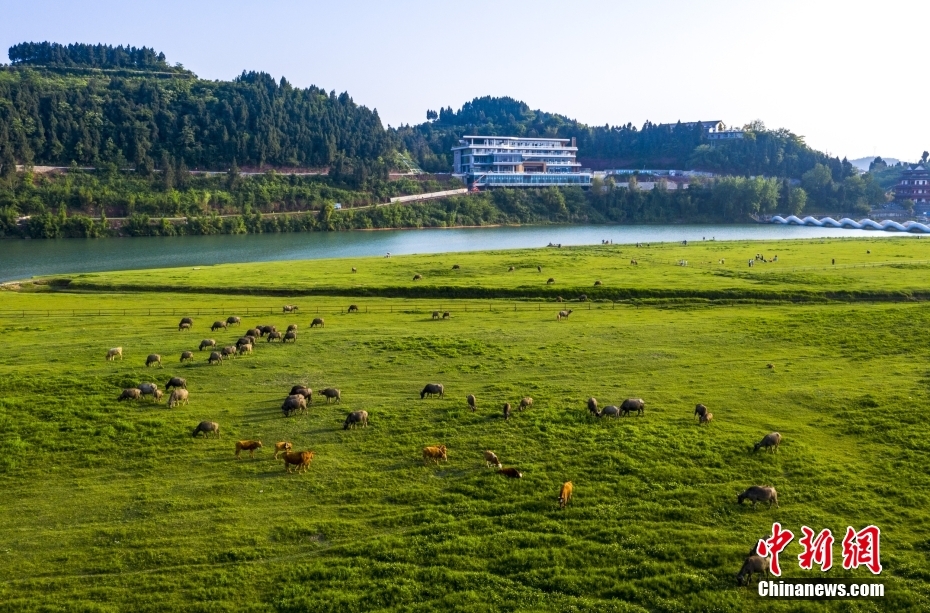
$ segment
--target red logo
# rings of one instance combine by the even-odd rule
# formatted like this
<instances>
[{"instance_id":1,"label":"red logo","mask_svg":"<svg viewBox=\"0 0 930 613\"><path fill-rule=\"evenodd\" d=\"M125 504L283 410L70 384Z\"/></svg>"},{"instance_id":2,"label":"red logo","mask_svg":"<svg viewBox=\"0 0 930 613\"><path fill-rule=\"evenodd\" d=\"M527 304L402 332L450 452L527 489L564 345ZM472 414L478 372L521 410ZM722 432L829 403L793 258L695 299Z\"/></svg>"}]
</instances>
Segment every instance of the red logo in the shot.
<instances>
[{"instance_id":1,"label":"red logo","mask_svg":"<svg viewBox=\"0 0 930 613\"><path fill-rule=\"evenodd\" d=\"M847 531L842 543L843 555L843 568L847 570L857 568L861 565L865 566L874 574L879 574L882 569L879 557L880 528L871 524L857 533L852 527L847 527Z\"/></svg>"}]
</instances>

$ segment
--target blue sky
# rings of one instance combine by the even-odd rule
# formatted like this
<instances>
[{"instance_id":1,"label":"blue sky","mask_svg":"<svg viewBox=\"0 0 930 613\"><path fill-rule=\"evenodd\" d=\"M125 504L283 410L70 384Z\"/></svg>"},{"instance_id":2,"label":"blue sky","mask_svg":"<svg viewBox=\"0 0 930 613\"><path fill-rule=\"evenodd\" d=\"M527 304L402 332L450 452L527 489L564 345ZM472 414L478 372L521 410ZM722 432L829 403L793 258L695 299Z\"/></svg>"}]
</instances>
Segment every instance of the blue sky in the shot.
<instances>
[{"instance_id":1,"label":"blue sky","mask_svg":"<svg viewBox=\"0 0 930 613\"><path fill-rule=\"evenodd\" d=\"M594 125L720 119L732 126L761 118L769 128L787 127L830 154L855 158L876 154L913 160L930 147L930 123L927 119L930 2L913 0L891 3L821 0L764 2L654 0L650 2L591 0L516 2L476 0L452 2L409 0L369 2L354 0L329 1L199 2L0 0L0 50L20 41L99 42L153 47L207 79L230 79L245 69L266 71L300 86L316 85L350 93L357 102L377 109L386 125L423 122L426 109L459 105L479 95L508 95L525 101L532 107L563 114Z\"/></svg>"}]
</instances>

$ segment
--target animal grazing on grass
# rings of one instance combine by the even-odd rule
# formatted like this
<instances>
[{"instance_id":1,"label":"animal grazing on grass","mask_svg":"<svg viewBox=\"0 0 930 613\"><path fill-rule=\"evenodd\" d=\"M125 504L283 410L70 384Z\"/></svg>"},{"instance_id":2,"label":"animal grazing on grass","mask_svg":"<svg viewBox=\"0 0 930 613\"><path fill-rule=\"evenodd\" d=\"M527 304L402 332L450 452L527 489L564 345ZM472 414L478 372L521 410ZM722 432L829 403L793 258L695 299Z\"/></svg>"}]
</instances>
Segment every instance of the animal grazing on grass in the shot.
<instances>
[{"instance_id":1,"label":"animal grazing on grass","mask_svg":"<svg viewBox=\"0 0 930 613\"><path fill-rule=\"evenodd\" d=\"M187 384L186 379L179 377L173 377L165 384L165 389L168 390L172 388L182 388L186 389Z\"/></svg>"},{"instance_id":2,"label":"animal grazing on grass","mask_svg":"<svg viewBox=\"0 0 930 613\"><path fill-rule=\"evenodd\" d=\"M262 336L262 332L261 328L255 328L251 329L246 332L246 336L251 336L254 338L259 338Z\"/></svg>"},{"instance_id":3,"label":"animal grazing on grass","mask_svg":"<svg viewBox=\"0 0 930 613\"><path fill-rule=\"evenodd\" d=\"M599 416L598 405L597 400L592 397L587 400L587 407L590 413L594 414L595 416Z\"/></svg>"},{"instance_id":4,"label":"animal grazing on grass","mask_svg":"<svg viewBox=\"0 0 930 613\"><path fill-rule=\"evenodd\" d=\"M291 342L296 343L297 335L296 331L290 331L285 334L282 340L282 343L286 343L290 341Z\"/></svg>"},{"instance_id":5,"label":"animal grazing on grass","mask_svg":"<svg viewBox=\"0 0 930 613\"><path fill-rule=\"evenodd\" d=\"M515 267L514 266L510 266L508 272L513 272L515 271Z\"/></svg>"},{"instance_id":6,"label":"animal grazing on grass","mask_svg":"<svg viewBox=\"0 0 930 613\"><path fill-rule=\"evenodd\" d=\"M199 349L201 351L209 347L215 347L217 343L214 339L205 339L200 342Z\"/></svg>"},{"instance_id":7,"label":"animal grazing on grass","mask_svg":"<svg viewBox=\"0 0 930 613\"><path fill-rule=\"evenodd\" d=\"M334 388L325 388L319 393L327 398L327 403L333 400L336 402L341 402L341 390Z\"/></svg>"},{"instance_id":8,"label":"animal grazing on grass","mask_svg":"<svg viewBox=\"0 0 930 613\"><path fill-rule=\"evenodd\" d=\"M325 323L323 318L314 318L311 323L310 327L312 328L317 326L324 327L325 327Z\"/></svg>"},{"instance_id":9,"label":"animal grazing on grass","mask_svg":"<svg viewBox=\"0 0 930 613\"><path fill-rule=\"evenodd\" d=\"M172 408L181 404L189 404L189 391L183 388L173 389L168 401L168 407Z\"/></svg>"},{"instance_id":10,"label":"animal grazing on grass","mask_svg":"<svg viewBox=\"0 0 930 613\"><path fill-rule=\"evenodd\" d=\"M455 263L452 267L453 270L457 270L460 269L460 265L456 264Z\"/></svg>"},{"instance_id":11,"label":"animal grazing on grass","mask_svg":"<svg viewBox=\"0 0 930 613\"><path fill-rule=\"evenodd\" d=\"M775 365L772 363L768 363L767 366L768 369L772 369L773 370L775 369Z\"/></svg>"},{"instance_id":12,"label":"animal grazing on grass","mask_svg":"<svg viewBox=\"0 0 930 613\"><path fill-rule=\"evenodd\" d=\"M588 298L587 298L586 294L582 294L578 297L578 301L583 302L587 301Z\"/></svg>"},{"instance_id":13,"label":"animal grazing on grass","mask_svg":"<svg viewBox=\"0 0 930 613\"><path fill-rule=\"evenodd\" d=\"M638 265L638 261L635 259L631 259L630 264L633 265Z\"/></svg>"},{"instance_id":14,"label":"animal grazing on grass","mask_svg":"<svg viewBox=\"0 0 930 613\"><path fill-rule=\"evenodd\" d=\"M502 410L503 410L504 419L507 420L509 419L511 412L511 407L510 403L504 403Z\"/></svg>"},{"instance_id":15,"label":"animal grazing on grass","mask_svg":"<svg viewBox=\"0 0 930 613\"><path fill-rule=\"evenodd\" d=\"M249 451L250 458L254 458L254 451L263 447L261 440L242 440L236 442L235 449L235 455L236 459L241 459L240 455L241 451L245 450Z\"/></svg>"},{"instance_id":16,"label":"animal grazing on grass","mask_svg":"<svg viewBox=\"0 0 930 613\"><path fill-rule=\"evenodd\" d=\"M597 417L610 417L619 418L621 414L621 409L614 405L610 405L601 410L596 413Z\"/></svg>"},{"instance_id":17,"label":"animal grazing on grass","mask_svg":"<svg viewBox=\"0 0 930 613\"><path fill-rule=\"evenodd\" d=\"M526 408L532 407L533 403L533 399L530 397L525 397L521 399L519 405L518 410L522 411Z\"/></svg>"},{"instance_id":18,"label":"animal grazing on grass","mask_svg":"<svg viewBox=\"0 0 930 613\"><path fill-rule=\"evenodd\" d=\"M286 313L298 312L299 308L298 306L294 305L285 305L283 308L283 312Z\"/></svg>"},{"instance_id":19,"label":"animal grazing on grass","mask_svg":"<svg viewBox=\"0 0 930 613\"><path fill-rule=\"evenodd\" d=\"M194 361L194 353L191 351L185 351L181 353L180 362L189 361Z\"/></svg>"},{"instance_id":20,"label":"animal grazing on grass","mask_svg":"<svg viewBox=\"0 0 930 613\"><path fill-rule=\"evenodd\" d=\"M564 483L561 487L558 501L560 508L565 508L570 500L573 492L573 483L570 481Z\"/></svg>"},{"instance_id":21,"label":"animal grazing on grass","mask_svg":"<svg viewBox=\"0 0 930 613\"><path fill-rule=\"evenodd\" d=\"M301 452L285 452L283 456L285 469L289 474L291 471L291 466L296 466L296 472L305 472L309 467L314 455L314 451L303 451Z\"/></svg>"},{"instance_id":22,"label":"animal grazing on grass","mask_svg":"<svg viewBox=\"0 0 930 613\"><path fill-rule=\"evenodd\" d=\"M185 323L181 323L180 325L179 323L179 331L189 330L192 328L192 324Z\"/></svg>"},{"instance_id":23,"label":"animal grazing on grass","mask_svg":"<svg viewBox=\"0 0 930 613\"><path fill-rule=\"evenodd\" d=\"M440 398L444 398L444 386L439 383L430 383L425 386L421 392L421 400L427 396L433 397L431 396L438 394Z\"/></svg>"},{"instance_id":24,"label":"animal grazing on grass","mask_svg":"<svg viewBox=\"0 0 930 613\"><path fill-rule=\"evenodd\" d=\"M229 316L226 320L226 324L229 325L241 325L241 318L236 316Z\"/></svg>"},{"instance_id":25,"label":"animal grazing on grass","mask_svg":"<svg viewBox=\"0 0 930 613\"><path fill-rule=\"evenodd\" d=\"M765 448L766 452L776 452L783 437L777 432L772 432L763 437L761 441L755 444L752 451L756 452L761 448Z\"/></svg>"},{"instance_id":26,"label":"animal grazing on grass","mask_svg":"<svg viewBox=\"0 0 930 613\"><path fill-rule=\"evenodd\" d=\"M490 467L495 466L498 468L502 467L501 463L495 453L489 450L486 450L483 452L486 463L486 466L490 468Z\"/></svg>"},{"instance_id":27,"label":"animal grazing on grass","mask_svg":"<svg viewBox=\"0 0 930 613\"><path fill-rule=\"evenodd\" d=\"M441 445L437 446L430 446L424 447L422 453L424 462L428 462L432 461L438 463L440 461L447 461L447 449L445 445Z\"/></svg>"},{"instance_id":28,"label":"animal grazing on grass","mask_svg":"<svg viewBox=\"0 0 930 613\"><path fill-rule=\"evenodd\" d=\"M554 278L550 278L547 280L547 284L553 284L555 283L555 279Z\"/></svg>"},{"instance_id":29,"label":"animal grazing on grass","mask_svg":"<svg viewBox=\"0 0 930 613\"><path fill-rule=\"evenodd\" d=\"M698 404L695 406L694 415L700 419L706 414L708 410L706 406L702 404Z\"/></svg>"},{"instance_id":30,"label":"animal grazing on grass","mask_svg":"<svg viewBox=\"0 0 930 613\"><path fill-rule=\"evenodd\" d=\"M368 419L369 415L367 411L360 410L358 411L354 411L349 413L343 425L344 430L348 430L350 428L360 424L364 427L368 427Z\"/></svg>"},{"instance_id":31,"label":"animal grazing on grass","mask_svg":"<svg viewBox=\"0 0 930 613\"><path fill-rule=\"evenodd\" d=\"M449 311L444 311L442 317L443 319L447 319L451 317L451 315Z\"/></svg>"},{"instance_id":32,"label":"animal grazing on grass","mask_svg":"<svg viewBox=\"0 0 930 613\"><path fill-rule=\"evenodd\" d=\"M709 412L706 412L705 414L700 417L699 424L706 424L712 421L713 419L713 413Z\"/></svg>"},{"instance_id":33,"label":"animal grazing on grass","mask_svg":"<svg viewBox=\"0 0 930 613\"><path fill-rule=\"evenodd\" d=\"M356 267L352 267L351 269L352 273L357 273L357 271Z\"/></svg>"},{"instance_id":34,"label":"animal grazing on grass","mask_svg":"<svg viewBox=\"0 0 930 613\"><path fill-rule=\"evenodd\" d=\"M272 325L259 326L260 333L260 337L273 332L277 331L276 327Z\"/></svg>"},{"instance_id":35,"label":"animal grazing on grass","mask_svg":"<svg viewBox=\"0 0 930 613\"><path fill-rule=\"evenodd\" d=\"M179 328L180 330L180 326L187 325L188 329L192 328L194 322L192 318L188 317L185 317L180 320L179 324Z\"/></svg>"},{"instance_id":36,"label":"animal grazing on grass","mask_svg":"<svg viewBox=\"0 0 930 613\"><path fill-rule=\"evenodd\" d=\"M422 275L420 274L415 274L413 277L413 281L417 281L422 279Z\"/></svg>"},{"instance_id":37,"label":"animal grazing on grass","mask_svg":"<svg viewBox=\"0 0 930 613\"><path fill-rule=\"evenodd\" d=\"M240 355L245 354L251 354L253 350L253 343L245 343L238 346L238 352Z\"/></svg>"},{"instance_id":38,"label":"animal grazing on grass","mask_svg":"<svg viewBox=\"0 0 930 613\"><path fill-rule=\"evenodd\" d=\"M227 346L222 348L221 353L223 358L235 356L237 353L237 346Z\"/></svg>"},{"instance_id":39,"label":"animal grazing on grass","mask_svg":"<svg viewBox=\"0 0 930 613\"><path fill-rule=\"evenodd\" d=\"M227 329L228 325L225 321L216 321L212 324L211 329L211 331L214 331L218 329Z\"/></svg>"},{"instance_id":40,"label":"animal grazing on grass","mask_svg":"<svg viewBox=\"0 0 930 613\"><path fill-rule=\"evenodd\" d=\"M511 478L518 478L518 479L523 477L522 473L515 468L510 467L506 468L500 468L497 472L498 474L502 474L506 477Z\"/></svg>"},{"instance_id":41,"label":"animal grazing on grass","mask_svg":"<svg viewBox=\"0 0 930 613\"><path fill-rule=\"evenodd\" d=\"M303 395L295 394L287 397L281 407L285 417L287 417L294 413L305 412L307 407L307 400Z\"/></svg>"},{"instance_id":42,"label":"animal grazing on grass","mask_svg":"<svg viewBox=\"0 0 930 613\"><path fill-rule=\"evenodd\" d=\"M561 321L562 319L566 319L570 316L569 315L574 311L570 309L568 310L564 310L560 311L557 315L557 321Z\"/></svg>"},{"instance_id":43,"label":"animal grazing on grass","mask_svg":"<svg viewBox=\"0 0 930 613\"><path fill-rule=\"evenodd\" d=\"M541 266L538 265L537 267L537 271L540 272L541 272Z\"/></svg>"},{"instance_id":44,"label":"animal grazing on grass","mask_svg":"<svg viewBox=\"0 0 930 613\"><path fill-rule=\"evenodd\" d=\"M275 340L281 340L283 339L283 335L278 331L272 331L274 332L270 332L267 336L267 342L272 342Z\"/></svg>"},{"instance_id":45,"label":"animal grazing on grass","mask_svg":"<svg viewBox=\"0 0 930 613\"><path fill-rule=\"evenodd\" d=\"M742 504L743 500L748 500L752 502L753 508L760 502L768 502L770 508L774 503L774 507L778 507L777 493L774 487L766 486L756 486L754 485L738 495L738 504Z\"/></svg>"},{"instance_id":46,"label":"animal grazing on grass","mask_svg":"<svg viewBox=\"0 0 930 613\"><path fill-rule=\"evenodd\" d=\"M555 300L556 302L560 303L564 302L564 300L561 296L557 296Z\"/></svg>"},{"instance_id":47,"label":"animal grazing on grass","mask_svg":"<svg viewBox=\"0 0 930 613\"><path fill-rule=\"evenodd\" d=\"M117 401L130 400L138 400L142 398L142 393L140 389L136 388L128 388L123 390L121 394L118 398Z\"/></svg>"},{"instance_id":48,"label":"animal grazing on grass","mask_svg":"<svg viewBox=\"0 0 930 613\"><path fill-rule=\"evenodd\" d=\"M297 332L298 330L298 325L296 324L291 324L287 326L286 332Z\"/></svg>"},{"instance_id":49,"label":"animal grazing on grass","mask_svg":"<svg viewBox=\"0 0 930 613\"><path fill-rule=\"evenodd\" d=\"M472 413L476 411L476 399L474 395L473 394L469 394L466 398L468 404L471 409Z\"/></svg>"},{"instance_id":50,"label":"animal grazing on grass","mask_svg":"<svg viewBox=\"0 0 930 613\"><path fill-rule=\"evenodd\" d=\"M121 361L123 358L122 347L116 347L108 350L106 356L106 361L114 361L118 356Z\"/></svg>"},{"instance_id":51,"label":"animal grazing on grass","mask_svg":"<svg viewBox=\"0 0 930 613\"><path fill-rule=\"evenodd\" d=\"M151 354L147 356L146 363L146 368L156 363L160 367L162 366L161 361L161 356L158 354Z\"/></svg>"},{"instance_id":52,"label":"animal grazing on grass","mask_svg":"<svg viewBox=\"0 0 930 613\"><path fill-rule=\"evenodd\" d=\"M440 319L440 312L438 311L433 311L432 315L432 319L436 320Z\"/></svg>"},{"instance_id":53,"label":"animal grazing on grass","mask_svg":"<svg viewBox=\"0 0 930 613\"><path fill-rule=\"evenodd\" d=\"M765 558L754 553L746 558L741 568L736 577L738 587L751 584L753 574L759 574L759 581L763 577L768 577L768 565Z\"/></svg>"},{"instance_id":54,"label":"animal grazing on grass","mask_svg":"<svg viewBox=\"0 0 930 613\"><path fill-rule=\"evenodd\" d=\"M201 421L195 428L192 435L194 437L201 433L203 434L205 439L210 433L214 434L216 438L220 438L220 427L217 422L209 421Z\"/></svg>"},{"instance_id":55,"label":"animal grazing on grass","mask_svg":"<svg viewBox=\"0 0 930 613\"><path fill-rule=\"evenodd\" d=\"M602 284L603 283L599 280L596 280L594 283L595 286L601 286Z\"/></svg>"},{"instance_id":56,"label":"animal grazing on grass","mask_svg":"<svg viewBox=\"0 0 930 613\"><path fill-rule=\"evenodd\" d=\"M623 401L620 406L623 416L627 416L632 412L637 412L639 416L643 416L644 412L645 402L639 398L631 398Z\"/></svg>"},{"instance_id":57,"label":"animal grazing on grass","mask_svg":"<svg viewBox=\"0 0 930 613\"><path fill-rule=\"evenodd\" d=\"M356 312L356 314L359 310L357 305L353 304L348 307L348 311L349 313Z\"/></svg>"},{"instance_id":58,"label":"animal grazing on grass","mask_svg":"<svg viewBox=\"0 0 930 613\"><path fill-rule=\"evenodd\" d=\"M291 388L290 395L300 395L307 399L308 403L312 403L312 395L313 393L311 388L304 386L296 385Z\"/></svg>"},{"instance_id":59,"label":"animal grazing on grass","mask_svg":"<svg viewBox=\"0 0 930 613\"><path fill-rule=\"evenodd\" d=\"M208 364L222 364L222 356L220 352L212 351L208 359Z\"/></svg>"},{"instance_id":60,"label":"animal grazing on grass","mask_svg":"<svg viewBox=\"0 0 930 613\"><path fill-rule=\"evenodd\" d=\"M275 443L275 451L273 457L274 460L277 460L279 455L283 452L287 452L291 451L292 447L292 443L285 441Z\"/></svg>"}]
</instances>

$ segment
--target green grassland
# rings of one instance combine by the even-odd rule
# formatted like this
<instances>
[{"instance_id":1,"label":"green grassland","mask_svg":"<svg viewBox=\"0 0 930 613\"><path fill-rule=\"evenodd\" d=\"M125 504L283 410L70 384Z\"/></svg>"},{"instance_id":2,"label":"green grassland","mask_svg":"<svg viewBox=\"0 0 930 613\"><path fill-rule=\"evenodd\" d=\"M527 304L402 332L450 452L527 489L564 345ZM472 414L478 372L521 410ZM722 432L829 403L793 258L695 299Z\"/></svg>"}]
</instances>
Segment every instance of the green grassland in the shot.
<instances>
[{"instance_id":1,"label":"green grassland","mask_svg":"<svg viewBox=\"0 0 930 613\"><path fill-rule=\"evenodd\" d=\"M783 301L798 274L823 298L834 286L885 298L920 296L930 285L922 264L930 241L888 239L572 249L258 264L73 276L68 290L42 285L0 292L0 489L0 612L43 611L785 611L913 611L930 609L930 447L926 427L930 395L929 306L923 302ZM734 579L747 550L777 521L799 536L801 525L831 529L840 540L847 526L879 525L887 597L883 601L765 602ZM599 279L608 287L688 290L739 288L754 299L748 303L666 300L568 305L576 312L558 323L553 302L508 300L528 287L527 298L548 298L535 265L575 292ZM248 326L266 324L300 326L297 345L260 342L254 353L211 367L196 346L203 337L231 344ZM149 380L163 386L171 375L187 378L191 404L172 409L148 401L117 403L119 390ZM341 405L315 398L308 414L283 418L279 404L294 383L342 389ZM589 417L583 402L591 395L603 406L636 396L647 400L645 416L610 420ZM306 474L286 474L270 447L280 439L317 454ZM752 484L776 486L780 508L737 506L736 495ZM416 298L431 288L486 288L489 300ZM484 448L524 473L522 480L505 479L484 466ZM778 454L749 453L751 445L775 429L785 437ZM781 557L785 577L817 576L797 567L797 537ZM204 418L221 423L222 439L192 439L191 429ZM265 442L254 458L234 459L234 441L245 437ZM347 411L369 410L370 427L346 431L340 427ZM449 462L424 466L421 448L447 444ZM830 577L872 578L868 570L843 571L837 542ZM243 327L210 333L212 320L241 313ZM500 406L533 396L533 407L503 420ZM420 400L419 390L433 380L445 384L446 398ZM564 511L556 503L559 485L574 482L576 496ZM710 406L715 421L700 427L691 413L698 401ZM180 313L197 313L193 332L177 332ZM779 263L745 266L755 252L779 256ZM710 265L716 250L734 266L727 275ZM125 360L106 363L103 355L112 345L124 347ZM162 353L164 368L144 368L148 353ZM193 365L177 362L186 348L197 353ZM449 309L450 320L432 320L435 308ZM288 301L301 305L297 315L280 313ZM324 286L347 296L306 294ZM475 414L464 403L470 392L479 398ZM325 328L308 328L317 315L326 319ZM425 275L421 286L409 281L415 271ZM687 257L689 267L661 263ZM362 312L344 313L350 301Z\"/></svg>"}]
</instances>

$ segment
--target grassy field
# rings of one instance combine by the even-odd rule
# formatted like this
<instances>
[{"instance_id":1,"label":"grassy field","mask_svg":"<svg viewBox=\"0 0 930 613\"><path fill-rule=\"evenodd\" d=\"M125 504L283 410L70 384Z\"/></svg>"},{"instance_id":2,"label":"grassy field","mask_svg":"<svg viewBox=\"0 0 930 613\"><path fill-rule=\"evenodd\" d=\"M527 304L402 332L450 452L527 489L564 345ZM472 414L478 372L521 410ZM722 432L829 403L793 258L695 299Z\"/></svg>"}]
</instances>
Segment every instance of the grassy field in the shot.
<instances>
[{"instance_id":1,"label":"grassy field","mask_svg":"<svg viewBox=\"0 0 930 613\"><path fill-rule=\"evenodd\" d=\"M50 291L47 285L0 292L0 489L0 611L742 611L913 611L930 609L930 506L926 423L930 400L929 306L922 302L724 303L658 301L654 304L574 304L570 319L556 322L556 304L442 299L452 318L434 322L435 299L359 297L362 289L411 288L414 270L439 287L509 289L538 286L536 266L578 289L591 279L646 288L765 287L780 265L820 279L819 292L838 284L891 296L921 295L930 285L920 261L930 242L903 239L778 244L779 262L739 268L742 278L694 264L719 247L727 260L777 251L754 243L643 248L638 268L622 262L634 248L613 247L247 265L190 269L75 276L85 291ZM766 602L733 579L749 547L769 533L774 520L799 535L801 525L830 529L840 541L847 526L879 525L887 597L883 601ZM254 354L211 367L196 346L203 337L229 344L253 324L299 325L297 345L260 343ZM120 390L148 380L163 386L170 376L186 377L191 398L188 406L115 402ZM307 415L283 418L279 404L294 383L342 389L341 405L315 400ZM591 395L603 406L634 396L646 399L645 416L614 420L589 417L583 402ZM286 474L270 448L281 439L317 454L307 474ZM780 508L737 506L736 495L752 484L776 486ZM524 473L522 480L505 479L483 465L484 448ZM198 294L198 287L291 290L291 296ZM876 267L799 270L834 252L838 262L885 263ZM751 445L775 429L785 437L778 454L749 453ZM819 576L797 568L797 537L781 557L785 577ZM234 441L244 437L265 442L255 459L234 459ZM204 418L221 423L222 439L193 439L191 429ZM368 429L342 430L345 413L361 408L371 413ZM213 319L248 312L241 329L209 332ZM421 448L447 444L449 462L424 466ZM843 571L837 542L830 577L872 578L868 570ZM534 406L504 421L500 406L533 396ZM567 479L575 484L575 497L565 511L557 507L558 488ZM419 390L433 380L445 384L446 398L420 400ZM699 401L714 411L714 422L699 427L691 413ZM197 313L193 332L178 332L173 312ZM320 283L355 297L301 295ZM104 362L108 347L123 346L124 361ZM148 353L163 354L163 369L143 367ZM679 257L687 249L689 267L661 264ZM195 349L194 364L177 362L184 349ZM297 316L279 312L288 301L302 306ZM470 392L479 398L475 414L464 403ZM153 291L103 291L144 284ZM308 329L318 310L326 327ZM792 283L772 279L780 293ZM363 312L342 313L350 301Z\"/></svg>"}]
</instances>

